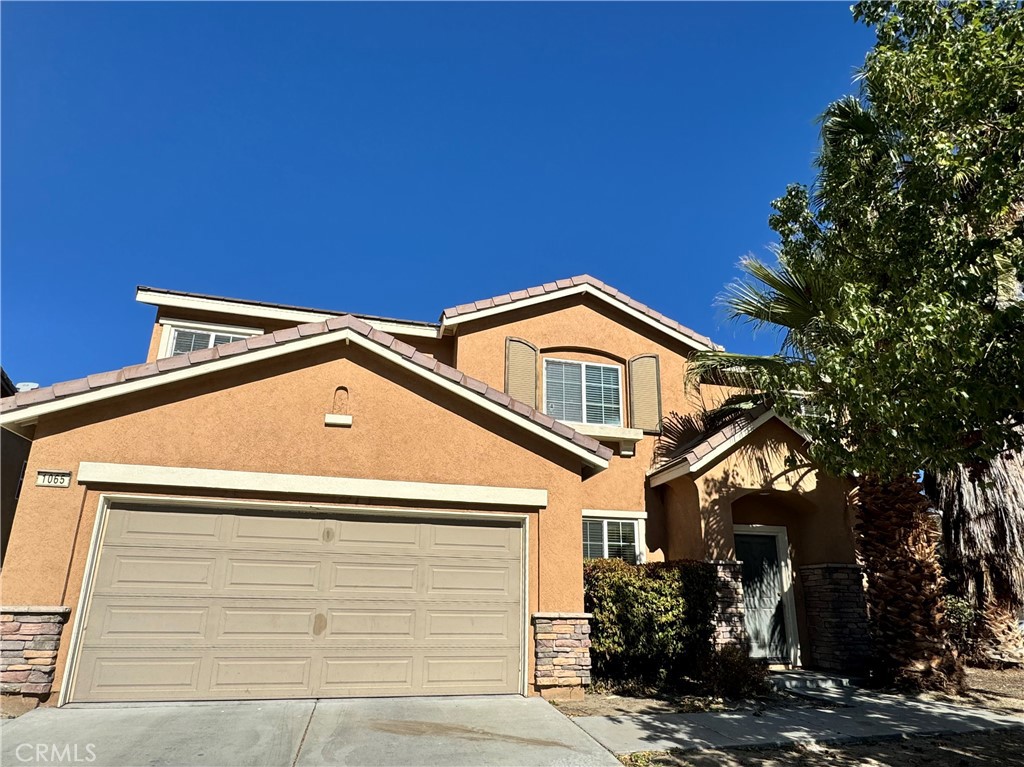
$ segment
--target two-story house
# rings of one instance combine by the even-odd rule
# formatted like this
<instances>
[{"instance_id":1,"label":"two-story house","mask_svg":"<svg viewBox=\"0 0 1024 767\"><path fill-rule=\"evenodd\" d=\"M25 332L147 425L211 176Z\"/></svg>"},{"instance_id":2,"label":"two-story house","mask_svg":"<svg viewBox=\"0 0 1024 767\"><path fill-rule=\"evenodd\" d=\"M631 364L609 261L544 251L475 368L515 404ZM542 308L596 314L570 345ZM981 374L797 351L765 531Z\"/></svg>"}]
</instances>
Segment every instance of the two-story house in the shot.
<instances>
[{"instance_id":1,"label":"two-story house","mask_svg":"<svg viewBox=\"0 0 1024 767\"><path fill-rule=\"evenodd\" d=\"M5 653L5 692L37 695L58 691L60 701L122 701L501 693L572 695L589 680L588 625L583 609L583 558L618 557L631 561L691 558L715 562L722 581L721 641L747 633L754 654L780 664L837 668L853 661L863 632L861 595L845 481L823 475L806 458L804 439L769 410L702 436L670 461L654 461L663 414L693 411L695 394L683 383L689 357L713 342L592 277L581 276L445 309L436 323L389 319L140 287L136 299L157 308L146 362L8 397L2 401L2 426L33 441L2 577L6 637L22 646ZM708 386L701 396L713 405L724 393Z\"/></svg>"}]
</instances>

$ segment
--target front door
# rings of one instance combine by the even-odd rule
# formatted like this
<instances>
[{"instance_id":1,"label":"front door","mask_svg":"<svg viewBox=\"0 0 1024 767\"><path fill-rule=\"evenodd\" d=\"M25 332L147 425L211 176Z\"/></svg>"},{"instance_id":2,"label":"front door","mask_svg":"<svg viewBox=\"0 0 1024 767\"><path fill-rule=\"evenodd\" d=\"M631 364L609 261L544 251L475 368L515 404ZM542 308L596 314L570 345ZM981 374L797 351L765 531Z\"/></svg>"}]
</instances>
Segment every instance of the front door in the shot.
<instances>
[{"instance_id":1,"label":"front door","mask_svg":"<svg viewBox=\"0 0 1024 767\"><path fill-rule=\"evenodd\" d=\"M786 618L783 598L784 592L782 566L779 557L776 535L772 534L735 533L736 559L742 562L742 577L745 627L751 642L751 655L755 658L762 658L774 663L784 663L789 661Z\"/></svg>"}]
</instances>

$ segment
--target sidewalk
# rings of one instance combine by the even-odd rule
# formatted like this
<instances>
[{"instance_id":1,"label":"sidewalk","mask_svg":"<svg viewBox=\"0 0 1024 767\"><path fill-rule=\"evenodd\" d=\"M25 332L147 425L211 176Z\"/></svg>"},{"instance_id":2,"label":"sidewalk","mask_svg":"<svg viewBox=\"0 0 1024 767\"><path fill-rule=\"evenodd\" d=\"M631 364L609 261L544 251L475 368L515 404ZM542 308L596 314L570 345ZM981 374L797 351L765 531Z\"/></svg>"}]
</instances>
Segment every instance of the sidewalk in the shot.
<instances>
[{"instance_id":1,"label":"sidewalk","mask_svg":"<svg viewBox=\"0 0 1024 767\"><path fill-rule=\"evenodd\" d=\"M870 694L856 688L830 691L822 690L808 696L839 707L817 707L705 713L577 717L573 721L596 740L615 754L676 750L688 751L726 748L787 746L796 743L839 743L916 735L964 733L1024 725L1023 718L988 711L894 695Z\"/></svg>"}]
</instances>

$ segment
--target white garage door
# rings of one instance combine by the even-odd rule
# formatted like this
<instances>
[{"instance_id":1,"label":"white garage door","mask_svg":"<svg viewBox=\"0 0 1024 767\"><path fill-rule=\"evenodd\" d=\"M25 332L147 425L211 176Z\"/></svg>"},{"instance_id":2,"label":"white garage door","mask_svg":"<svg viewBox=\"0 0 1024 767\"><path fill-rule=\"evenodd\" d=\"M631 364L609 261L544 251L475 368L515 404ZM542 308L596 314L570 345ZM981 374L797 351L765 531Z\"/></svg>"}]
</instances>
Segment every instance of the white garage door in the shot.
<instances>
[{"instance_id":1,"label":"white garage door","mask_svg":"<svg viewBox=\"0 0 1024 767\"><path fill-rule=\"evenodd\" d=\"M322 517L111 508L101 546L78 661L72 697L77 701L173 700L510 693L520 692L523 626L521 526L494 521L420 521L412 518Z\"/></svg>"}]
</instances>

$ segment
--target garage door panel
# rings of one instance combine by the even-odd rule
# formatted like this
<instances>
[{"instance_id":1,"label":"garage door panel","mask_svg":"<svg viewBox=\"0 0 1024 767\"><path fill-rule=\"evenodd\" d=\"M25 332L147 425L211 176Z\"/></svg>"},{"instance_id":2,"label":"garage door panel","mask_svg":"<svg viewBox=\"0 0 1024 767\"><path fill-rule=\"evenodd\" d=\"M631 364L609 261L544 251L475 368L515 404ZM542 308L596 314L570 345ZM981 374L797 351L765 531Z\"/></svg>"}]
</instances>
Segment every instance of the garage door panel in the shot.
<instances>
[{"instance_id":1,"label":"garage door panel","mask_svg":"<svg viewBox=\"0 0 1024 767\"><path fill-rule=\"evenodd\" d=\"M407 550L419 546L421 530L418 525L406 524L397 524L387 521L353 520L339 520L338 525L338 543L344 548L345 544L357 543L366 546L399 547Z\"/></svg>"},{"instance_id":2,"label":"garage door panel","mask_svg":"<svg viewBox=\"0 0 1024 767\"><path fill-rule=\"evenodd\" d=\"M504 555L518 557L518 549L519 537L516 530L506 527L471 527L452 524L450 525L436 525L429 528L431 550L442 555L451 556L452 552L467 551L479 557L485 551L487 556L499 556Z\"/></svg>"},{"instance_id":3,"label":"garage door panel","mask_svg":"<svg viewBox=\"0 0 1024 767\"><path fill-rule=\"evenodd\" d=\"M306 517L114 509L101 547L73 689L73 700L168 700L518 692L522 658L521 528L466 522L461 525L418 520ZM481 545L471 545L478 531ZM198 532L191 538L190 519Z\"/></svg>"},{"instance_id":4,"label":"garage door panel","mask_svg":"<svg viewBox=\"0 0 1024 767\"><path fill-rule=\"evenodd\" d=\"M375 639L400 637L412 639L416 636L416 628L417 622L415 609L396 609L385 605L366 604L357 608L339 609L329 608L326 639L366 637Z\"/></svg>"},{"instance_id":5,"label":"garage door panel","mask_svg":"<svg viewBox=\"0 0 1024 767\"><path fill-rule=\"evenodd\" d=\"M344 656L330 655L323 658L319 693L325 695L370 695L383 693L394 695L411 692L414 688L414 656L410 653L405 655L393 654L383 655L378 652L361 657L350 654Z\"/></svg>"},{"instance_id":6,"label":"garage door panel","mask_svg":"<svg viewBox=\"0 0 1024 767\"><path fill-rule=\"evenodd\" d=\"M170 605L154 606L147 603L110 603L102 598L93 601L89 619L90 626L97 624L96 632L102 640L165 641L205 640L211 607L207 605Z\"/></svg>"},{"instance_id":7,"label":"garage door panel","mask_svg":"<svg viewBox=\"0 0 1024 767\"><path fill-rule=\"evenodd\" d=\"M497 596L513 596L513 574L508 567L502 566L491 567L472 564L447 564L441 565L427 564L427 593L432 596L457 595L462 600L474 595L487 599Z\"/></svg>"},{"instance_id":8,"label":"garage door panel","mask_svg":"<svg viewBox=\"0 0 1024 767\"><path fill-rule=\"evenodd\" d=\"M226 592L239 591L261 593L287 591L307 592L318 590L321 568L320 560L298 561L285 559L283 555L275 555L275 559L256 559L228 556L224 588Z\"/></svg>"},{"instance_id":9,"label":"garage door panel","mask_svg":"<svg viewBox=\"0 0 1024 767\"><path fill-rule=\"evenodd\" d=\"M174 591L212 591L215 583L217 558L210 556L195 556L169 553L163 549L135 549L113 548L100 564L100 578L105 590L111 593L134 593L153 590Z\"/></svg>"},{"instance_id":10,"label":"garage door panel","mask_svg":"<svg viewBox=\"0 0 1024 767\"><path fill-rule=\"evenodd\" d=\"M79 684L88 683L91 700L136 700L146 696L164 696L170 698L191 698L201 690L200 680L202 676L203 657L199 654L177 654L173 656L105 652L84 658L79 673Z\"/></svg>"},{"instance_id":11,"label":"garage door panel","mask_svg":"<svg viewBox=\"0 0 1024 767\"><path fill-rule=\"evenodd\" d=\"M336 596L340 596L339 592L351 592L365 594L377 591L415 595L417 591L417 578L419 569L416 564L402 563L378 563L367 561L350 561L348 562L333 562L331 570L332 574L329 590Z\"/></svg>"},{"instance_id":12,"label":"garage door panel","mask_svg":"<svg viewBox=\"0 0 1024 767\"><path fill-rule=\"evenodd\" d=\"M195 514L187 513L165 512L143 515L133 514L125 510L113 509L108 518L108 537L129 543L144 545L171 545L176 544L190 546L207 544L216 545L221 542L224 519L221 515L204 515L200 521Z\"/></svg>"},{"instance_id":13,"label":"garage door panel","mask_svg":"<svg viewBox=\"0 0 1024 767\"><path fill-rule=\"evenodd\" d=\"M436 640L449 637L490 637L503 640L515 640L515 635L510 630L510 617L507 611L490 611L467 609L456 611L449 609L432 610L427 608L426 613L425 638Z\"/></svg>"},{"instance_id":14,"label":"garage door panel","mask_svg":"<svg viewBox=\"0 0 1024 767\"><path fill-rule=\"evenodd\" d=\"M508 655L479 653L472 655L445 656L441 655L428 655L425 659L423 671L423 690L455 689L478 691L482 688L487 690L507 685L510 677L512 662Z\"/></svg>"},{"instance_id":15,"label":"garage door panel","mask_svg":"<svg viewBox=\"0 0 1024 767\"><path fill-rule=\"evenodd\" d=\"M229 692L236 694L242 693L244 697L254 697L261 693L265 695L278 695L288 693L295 695L305 695L310 688L311 657L301 658L244 653L237 656L219 655L213 658L209 690L214 694Z\"/></svg>"},{"instance_id":16,"label":"garage door panel","mask_svg":"<svg viewBox=\"0 0 1024 767\"><path fill-rule=\"evenodd\" d=\"M228 641L237 641L243 639L254 642L279 640L283 638L296 639L306 639L314 634L317 613L315 607L296 607L264 606L258 603L253 605L223 607L220 611L219 629L216 633L216 638Z\"/></svg>"},{"instance_id":17,"label":"garage door panel","mask_svg":"<svg viewBox=\"0 0 1024 767\"><path fill-rule=\"evenodd\" d=\"M262 516L236 516L227 543L231 546L265 546L274 547L285 545L291 550L297 547L315 550L321 549L333 538L335 524L333 520L311 518L299 519Z\"/></svg>"}]
</instances>

